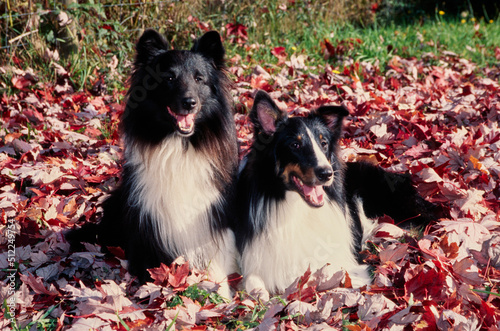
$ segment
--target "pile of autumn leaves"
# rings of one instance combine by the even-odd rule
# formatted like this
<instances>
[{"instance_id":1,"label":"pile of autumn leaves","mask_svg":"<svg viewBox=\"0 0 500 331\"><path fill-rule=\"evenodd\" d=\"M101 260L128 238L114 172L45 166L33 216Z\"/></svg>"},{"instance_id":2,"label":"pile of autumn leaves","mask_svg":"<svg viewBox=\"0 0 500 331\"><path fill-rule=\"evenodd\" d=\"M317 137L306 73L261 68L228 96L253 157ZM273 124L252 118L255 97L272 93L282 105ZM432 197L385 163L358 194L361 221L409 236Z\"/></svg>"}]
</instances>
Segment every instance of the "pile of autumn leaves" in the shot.
<instances>
[{"instance_id":1,"label":"pile of autumn leaves","mask_svg":"<svg viewBox=\"0 0 500 331\"><path fill-rule=\"evenodd\" d=\"M61 232L77 223L97 221L101 214L100 204L106 192L115 185L119 172L120 144L116 129L122 105L114 103L115 97L92 95L86 92L73 93L62 86L38 85L33 74L18 70L13 81L21 89L17 95L1 97L2 125L0 155L0 201L3 234L9 219L16 219L16 255L18 276L16 321L21 327L51 319L54 327L110 329L223 328L250 327L298 329L306 326L319 330L344 327L352 330L387 329L399 330L407 326L414 330L495 328L499 326L500 237L498 233L500 184L500 91L498 70L476 68L473 64L450 53L444 53L438 58L431 54L419 60L394 58L384 72L368 64L347 66L342 73L330 68L308 68L304 56L292 55L282 69L256 67L251 75L244 75L245 69L236 58L229 68L236 82L234 92L238 112L235 116L242 153L247 149L253 133L244 112L251 106L254 89L266 89L292 115L301 115L324 103L345 104L351 112L344 135L342 153L343 159L370 161L394 171L410 173L422 196L443 207L446 217L435 222L418 235L406 233L383 217L379 230L366 249L366 261L373 266L374 282L369 288L352 289L348 274L327 267L309 271L288 288L286 293L267 302L258 302L240 291L226 303L215 294L217 287L202 271L189 269L183 260L152 270L154 282L139 287L126 271L123 252L116 251L114 256L104 256L97 246L87 244L84 252L70 252ZM0 269L7 269L7 240L2 238ZM0 300L8 300L8 284L1 281ZM232 274L231 280L236 287L241 278ZM1 328L10 328L9 320L0 321ZM8 273L0 271L0 279L4 280ZM58 72L62 79L68 73Z\"/></svg>"}]
</instances>

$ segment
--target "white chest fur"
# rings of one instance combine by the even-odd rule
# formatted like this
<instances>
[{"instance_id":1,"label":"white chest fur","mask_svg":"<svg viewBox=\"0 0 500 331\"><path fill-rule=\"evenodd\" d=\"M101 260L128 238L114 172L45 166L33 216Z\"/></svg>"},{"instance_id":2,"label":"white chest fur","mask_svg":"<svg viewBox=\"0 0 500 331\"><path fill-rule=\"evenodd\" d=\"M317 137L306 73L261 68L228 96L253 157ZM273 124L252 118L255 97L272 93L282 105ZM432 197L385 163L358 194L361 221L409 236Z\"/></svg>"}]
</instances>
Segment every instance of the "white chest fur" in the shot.
<instances>
[{"instance_id":1,"label":"white chest fur","mask_svg":"<svg viewBox=\"0 0 500 331\"><path fill-rule=\"evenodd\" d=\"M369 282L369 277L366 266L359 265L352 251L352 245L353 239L348 219L336 203L326 201L324 206L319 208L313 208L306 204L296 192L288 192L284 202L276 203L268 208L266 227L243 251L241 263L243 275L247 278L246 285L247 292L259 287L263 287L271 292L281 292L294 281L297 277L302 276L310 265L312 272L328 263L338 270L345 269L353 280L353 285L360 286Z\"/></svg>"},{"instance_id":2,"label":"white chest fur","mask_svg":"<svg viewBox=\"0 0 500 331\"><path fill-rule=\"evenodd\" d=\"M139 207L141 211L140 222L145 222L148 216L152 219L155 235L164 245L166 251L177 256L182 255L198 268L204 268L218 251L217 243L212 236L210 210L212 206L221 203L224 199L213 182L214 170L209 158L203 154L195 150L191 143L186 147L181 137L173 136L154 148L141 148L135 144L126 150L127 163L134 168L132 191L128 203Z\"/></svg>"}]
</instances>

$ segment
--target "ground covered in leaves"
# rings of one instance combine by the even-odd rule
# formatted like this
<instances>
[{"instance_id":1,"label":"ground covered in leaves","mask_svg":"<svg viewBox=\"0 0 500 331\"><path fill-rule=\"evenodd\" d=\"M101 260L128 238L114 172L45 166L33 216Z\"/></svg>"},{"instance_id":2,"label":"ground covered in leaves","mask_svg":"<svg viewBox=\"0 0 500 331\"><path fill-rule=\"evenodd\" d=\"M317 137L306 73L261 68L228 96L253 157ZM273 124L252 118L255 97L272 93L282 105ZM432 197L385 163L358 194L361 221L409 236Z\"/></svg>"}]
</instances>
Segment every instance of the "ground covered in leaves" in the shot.
<instances>
[{"instance_id":1,"label":"ground covered in leaves","mask_svg":"<svg viewBox=\"0 0 500 331\"><path fill-rule=\"evenodd\" d=\"M410 173L422 195L443 208L445 216L418 234L404 232L385 218L366 251L367 261L374 268L374 283L368 288L352 289L348 275L328 269L311 270L289 287L286 293L267 302L259 302L240 291L226 303L215 292L217 287L202 271L192 270L182 261L153 270L155 282L139 286L127 272L121 251L112 256L104 256L97 246L88 244L83 252L70 252L62 233L70 227L100 220L100 204L119 176L121 147L116 127L124 107L111 96L72 91L66 72L57 67L58 81L52 85L38 83L35 74L17 69L12 83L20 93L1 98L0 191L1 226L0 247L0 298L5 318L0 321L1 329L20 328L127 330L132 329L218 329L249 328L298 330L307 327L317 330L346 328L350 330L433 330L437 329L494 330L500 326L500 237L499 233L500 189L500 103L499 68L481 68L450 53L428 54L421 59L393 58L388 67L382 69L366 64L347 65L342 73L330 67L307 68L303 55L286 56L274 49L281 58L282 67L245 68L237 57L230 61L238 131L242 155L248 147L253 133L244 112L251 107L254 89L265 89L292 115L299 116L322 104L345 104L351 112L343 138L343 157L347 160L365 160L395 171Z\"/></svg>"}]
</instances>

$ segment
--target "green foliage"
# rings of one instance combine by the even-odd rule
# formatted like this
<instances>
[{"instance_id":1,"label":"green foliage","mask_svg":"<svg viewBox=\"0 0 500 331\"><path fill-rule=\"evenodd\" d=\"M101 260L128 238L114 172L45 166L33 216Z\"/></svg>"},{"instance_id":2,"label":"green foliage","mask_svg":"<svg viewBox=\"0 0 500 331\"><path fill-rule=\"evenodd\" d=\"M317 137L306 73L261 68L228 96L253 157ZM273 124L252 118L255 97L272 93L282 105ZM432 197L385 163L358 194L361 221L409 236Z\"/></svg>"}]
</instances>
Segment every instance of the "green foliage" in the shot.
<instances>
[{"instance_id":1,"label":"green foliage","mask_svg":"<svg viewBox=\"0 0 500 331\"><path fill-rule=\"evenodd\" d=\"M333 38L328 38L333 46L337 46L342 43L350 45L343 47L344 51L331 57L332 63L342 69L341 61L347 58L351 58L356 62L366 61L372 63L380 63L380 68L384 69L386 65L393 56L397 55L403 58L415 57L420 58L427 53L439 54L444 51L451 51L464 58L469 59L480 66L496 65L495 50L500 40L500 25L498 21L492 23L468 21L438 17L437 19L422 24L410 25L393 23L380 26L376 24L367 28L357 28L353 26L346 26L335 29L331 34ZM351 42L357 40L361 42Z\"/></svg>"},{"instance_id":2,"label":"green foliage","mask_svg":"<svg viewBox=\"0 0 500 331\"><path fill-rule=\"evenodd\" d=\"M167 305L170 308L175 307L183 303L182 297L185 297L197 302L203 307L207 302L214 304L219 304L224 302L223 298L218 294L214 292L209 292L205 290L198 288L197 284L195 284L190 286L184 291L177 294L171 299Z\"/></svg>"},{"instance_id":3,"label":"green foliage","mask_svg":"<svg viewBox=\"0 0 500 331\"><path fill-rule=\"evenodd\" d=\"M51 307L37 320L32 321L24 327L20 327L16 325L12 325L12 330L19 331L37 330L44 331L58 330L58 321L56 318L50 317L51 312L60 304L56 304Z\"/></svg>"},{"instance_id":4,"label":"green foliage","mask_svg":"<svg viewBox=\"0 0 500 331\"><path fill-rule=\"evenodd\" d=\"M479 293L491 295L498 297L500 297L500 294L495 292L489 291L491 290L486 290L472 289L472 291Z\"/></svg>"},{"instance_id":5,"label":"green foliage","mask_svg":"<svg viewBox=\"0 0 500 331\"><path fill-rule=\"evenodd\" d=\"M256 305L253 309L251 315L249 319L241 320L237 319L231 320L225 324L228 329L243 330L254 328L259 326L268 308L262 305ZM234 309L242 309L250 311L249 307L243 306L239 306Z\"/></svg>"},{"instance_id":6,"label":"green foliage","mask_svg":"<svg viewBox=\"0 0 500 331\"><path fill-rule=\"evenodd\" d=\"M117 310L116 315L117 317L121 326L126 330L129 331L130 329L123 319L119 316L119 312Z\"/></svg>"},{"instance_id":7,"label":"green foliage","mask_svg":"<svg viewBox=\"0 0 500 331\"><path fill-rule=\"evenodd\" d=\"M187 297L194 301L198 301L202 306L207 302L207 298L210 303L217 304L222 303L225 301L217 293L213 292L211 293L205 290L199 289L197 285L195 284L186 289L182 294L182 295Z\"/></svg>"},{"instance_id":8,"label":"green foliage","mask_svg":"<svg viewBox=\"0 0 500 331\"><path fill-rule=\"evenodd\" d=\"M167 304L168 309L169 308L172 308L182 304L183 303L182 299L179 295L175 295Z\"/></svg>"},{"instance_id":9,"label":"green foliage","mask_svg":"<svg viewBox=\"0 0 500 331\"><path fill-rule=\"evenodd\" d=\"M112 135L115 130L115 129L111 120L109 119L111 118L106 118L101 122L101 126L99 129L104 139L111 139Z\"/></svg>"}]
</instances>

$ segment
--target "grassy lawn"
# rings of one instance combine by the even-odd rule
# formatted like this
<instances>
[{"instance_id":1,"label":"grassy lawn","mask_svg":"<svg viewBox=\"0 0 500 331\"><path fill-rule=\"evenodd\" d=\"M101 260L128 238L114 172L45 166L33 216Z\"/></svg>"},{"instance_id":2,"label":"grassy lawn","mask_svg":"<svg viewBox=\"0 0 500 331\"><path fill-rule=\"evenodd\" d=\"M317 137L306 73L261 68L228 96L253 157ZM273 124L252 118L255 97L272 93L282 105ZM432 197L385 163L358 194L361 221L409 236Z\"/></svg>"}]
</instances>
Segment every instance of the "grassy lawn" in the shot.
<instances>
[{"instance_id":1,"label":"grassy lawn","mask_svg":"<svg viewBox=\"0 0 500 331\"><path fill-rule=\"evenodd\" d=\"M139 6L119 5L114 2L74 4L65 10L53 3L43 9L40 5L28 7L20 1L10 1L11 10L0 16L0 22L3 38L0 59L5 71L1 79L0 92L16 93L11 84L12 72L8 66L33 70L39 81L52 81L56 79L54 63L66 68L74 89L92 88L100 79L110 91L123 89L134 50L134 42L145 27L155 28L166 35L174 48L188 47L193 37L201 35L205 29L216 29L224 36L228 58L242 58L237 64L250 71L256 64L279 70L281 63L274 53L279 52L288 59L293 54L303 54L312 71L319 70L328 62L341 73L344 66L365 61L384 71L388 62L396 55L403 58L420 57L429 53L437 55L444 51L452 52L475 63L480 67L497 65L500 54L500 20L473 16L471 12L465 11L458 15L438 10L430 14L409 7L397 21L390 21L387 7L374 7L365 1L354 1L347 5L339 1L324 0L316 2L246 1L172 3L163 1L148 3ZM71 30L79 41L78 50L71 56L54 55L54 51L61 53L65 27L60 24L66 12L73 21ZM42 10L38 20L28 13Z\"/></svg>"}]
</instances>

